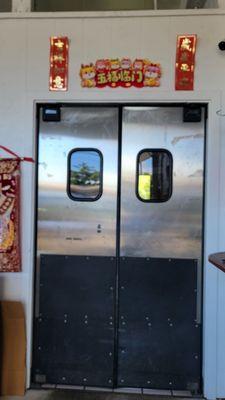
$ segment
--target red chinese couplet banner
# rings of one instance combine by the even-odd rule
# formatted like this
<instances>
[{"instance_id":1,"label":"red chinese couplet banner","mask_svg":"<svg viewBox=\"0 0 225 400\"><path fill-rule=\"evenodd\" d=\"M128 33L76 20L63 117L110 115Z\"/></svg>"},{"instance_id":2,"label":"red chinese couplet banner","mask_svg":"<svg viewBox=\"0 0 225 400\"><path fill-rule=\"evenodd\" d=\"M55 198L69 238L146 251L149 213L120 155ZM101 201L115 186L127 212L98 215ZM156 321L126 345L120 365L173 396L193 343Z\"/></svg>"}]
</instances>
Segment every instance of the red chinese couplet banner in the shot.
<instances>
[{"instance_id":1,"label":"red chinese couplet banner","mask_svg":"<svg viewBox=\"0 0 225 400\"><path fill-rule=\"evenodd\" d=\"M137 88L150 87L156 87L160 86L161 68L160 64L153 63L147 59L136 59L132 62L130 58L122 58L121 60L117 58L115 59L101 59L96 61L95 64L91 63L86 65L82 64L80 70L81 86L87 88L103 88L107 86L113 88L119 87L128 88L132 86Z\"/></svg>"},{"instance_id":2,"label":"red chinese couplet banner","mask_svg":"<svg viewBox=\"0 0 225 400\"><path fill-rule=\"evenodd\" d=\"M21 270L20 241L20 212L19 208L20 204L20 160L12 159L1 159L0 162L0 272L17 272Z\"/></svg>"},{"instance_id":3,"label":"red chinese couplet banner","mask_svg":"<svg viewBox=\"0 0 225 400\"><path fill-rule=\"evenodd\" d=\"M179 35L177 38L176 64L175 88L177 90L193 90L194 86L194 77L195 57L196 47L197 35L193 34L194 35Z\"/></svg>"},{"instance_id":4,"label":"red chinese couplet banner","mask_svg":"<svg viewBox=\"0 0 225 400\"><path fill-rule=\"evenodd\" d=\"M64 91L68 90L68 62L69 42L68 37L50 37L50 72L49 91Z\"/></svg>"}]
</instances>

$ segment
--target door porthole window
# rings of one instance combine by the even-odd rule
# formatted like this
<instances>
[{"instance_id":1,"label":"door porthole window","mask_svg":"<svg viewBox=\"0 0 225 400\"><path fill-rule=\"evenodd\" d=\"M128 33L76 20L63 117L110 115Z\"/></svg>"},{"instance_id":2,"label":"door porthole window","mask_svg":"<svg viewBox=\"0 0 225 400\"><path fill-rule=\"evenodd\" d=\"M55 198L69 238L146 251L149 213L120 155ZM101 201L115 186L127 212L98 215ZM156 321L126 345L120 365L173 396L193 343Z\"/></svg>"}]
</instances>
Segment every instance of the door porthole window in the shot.
<instances>
[{"instance_id":1,"label":"door porthole window","mask_svg":"<svg viewBox=\"0 0 225 400\"><path fill-rule=\"evenodd\" d=\"M98 149L90 148L77 148L72 150L71 150L68 156L68 174L67 189L67 193L70 198L75 201L96 201L101 197L103 189L103 158L102 154Z\"/></svg>"},{"instance_id":2,"label":"door porthole window","mask_svg":"<svg viewBox=\"0 0 225 400\"><path fill-rule=\"evenodd\" d=\"M136 194L139 200L146 202L156 203L159 202L165 202L169 200L172 194L172 179L173 161L172 154L168 150L162 149L143 149L138 153L137 160L137 169L136 190Z\"/></svg>"}]
</instances>

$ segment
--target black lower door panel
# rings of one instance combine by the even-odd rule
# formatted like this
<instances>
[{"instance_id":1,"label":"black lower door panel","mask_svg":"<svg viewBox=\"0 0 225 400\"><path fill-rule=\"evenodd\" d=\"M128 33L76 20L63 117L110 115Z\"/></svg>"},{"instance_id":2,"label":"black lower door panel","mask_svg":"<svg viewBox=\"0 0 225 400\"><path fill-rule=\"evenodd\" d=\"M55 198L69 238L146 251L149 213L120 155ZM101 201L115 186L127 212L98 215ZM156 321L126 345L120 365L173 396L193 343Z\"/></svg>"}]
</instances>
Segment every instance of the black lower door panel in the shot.
<instances>
[{"instance_id":1,"label":"black lower door panel","mask_svg":"<svg viewBox=\"0 0 225 400\"><path fill-rule=\"evenodd\" d=\"M114 303L116 264L116 259L111 257L94 257L50 255L41 255L40 260L39 305L35 321L34 357L33 364L33 381L40 383L69 384L76 385L113 387L114 340Z\"/></svg>"},{"instance_id":2,"label":"black lower door panel","mask_svg":"<svg viewBox=\"0 0 225 400\"><path fill-rule=\"evenodd\" d=\"M132 387L191 390L198 391L200 387L201 365L201 327L196 321L197 297L197 261L185 259L166 259L128 258L120 259L119 317L118 386Z\"/></svg>"}]
</instances>

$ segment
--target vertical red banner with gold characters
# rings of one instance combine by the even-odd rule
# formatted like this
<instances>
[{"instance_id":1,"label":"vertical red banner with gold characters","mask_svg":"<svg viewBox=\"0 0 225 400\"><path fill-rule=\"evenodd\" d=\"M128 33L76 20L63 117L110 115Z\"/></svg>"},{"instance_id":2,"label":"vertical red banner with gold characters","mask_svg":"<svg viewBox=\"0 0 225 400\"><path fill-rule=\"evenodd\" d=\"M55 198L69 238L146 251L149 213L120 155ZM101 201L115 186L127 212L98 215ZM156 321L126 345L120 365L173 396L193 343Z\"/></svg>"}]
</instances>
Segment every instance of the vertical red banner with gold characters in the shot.
<instances>
[{"instance_id":1,"label":"vertical red banner with gold characters","mask_svg":"<svg viewBox=\"0 0 225 400\"><path fill-rule=\"evenodd\" d=\"M190 35L179 35L177 38L176 61L175 84L175 90L194 90L194 79L195 57L197 37L196 33Z\"/></svg>"},{"instance_id":2,"label":"vertical red banner with gold characters","mask_svg":"<svg viewBox=\"0 0 225 400\"><path fill-rule=\"evenodd\" d=\"M49 91L68 91L68 70L69 42L68 37L50 37L50 68Z\"/></svg>"},{"instance_id":3,"label":"vertical red banner with gold characters","mask_svg":"<svg viewBox=\"0 0 225 400\"><path fill-rule=\"evenodd\" d=\"M20 239L20 160L14 159L1 159L0 162L0 272L17 272L21 271Z\"/></svg>"}]
</instances>

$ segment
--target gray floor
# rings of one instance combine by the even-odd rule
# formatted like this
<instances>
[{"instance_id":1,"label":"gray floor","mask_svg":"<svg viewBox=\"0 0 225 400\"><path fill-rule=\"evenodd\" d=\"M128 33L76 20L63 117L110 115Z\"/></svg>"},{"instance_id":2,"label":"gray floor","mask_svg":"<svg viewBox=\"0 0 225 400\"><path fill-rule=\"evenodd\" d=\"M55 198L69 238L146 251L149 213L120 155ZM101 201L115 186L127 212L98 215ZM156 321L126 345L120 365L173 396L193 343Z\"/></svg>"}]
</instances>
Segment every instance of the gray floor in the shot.
<instances>
[{"instance_id":1,"label":"gray floor","mask_svg":"<svg viewBox=\"0 0 225 400\"><path fill-rule=\"evenodd\" d=\"M24 397L10 396L0 396L0 399L11 400L19 400L23 399L28 400L172 400L170 399L177 400L184 400L189 399L187 400L194 399L189 397L184 397L160 396L156 396L141 394L125 394L101 392L85 392L70 390L29 390Z\"/></svg>"}]
</instances>

